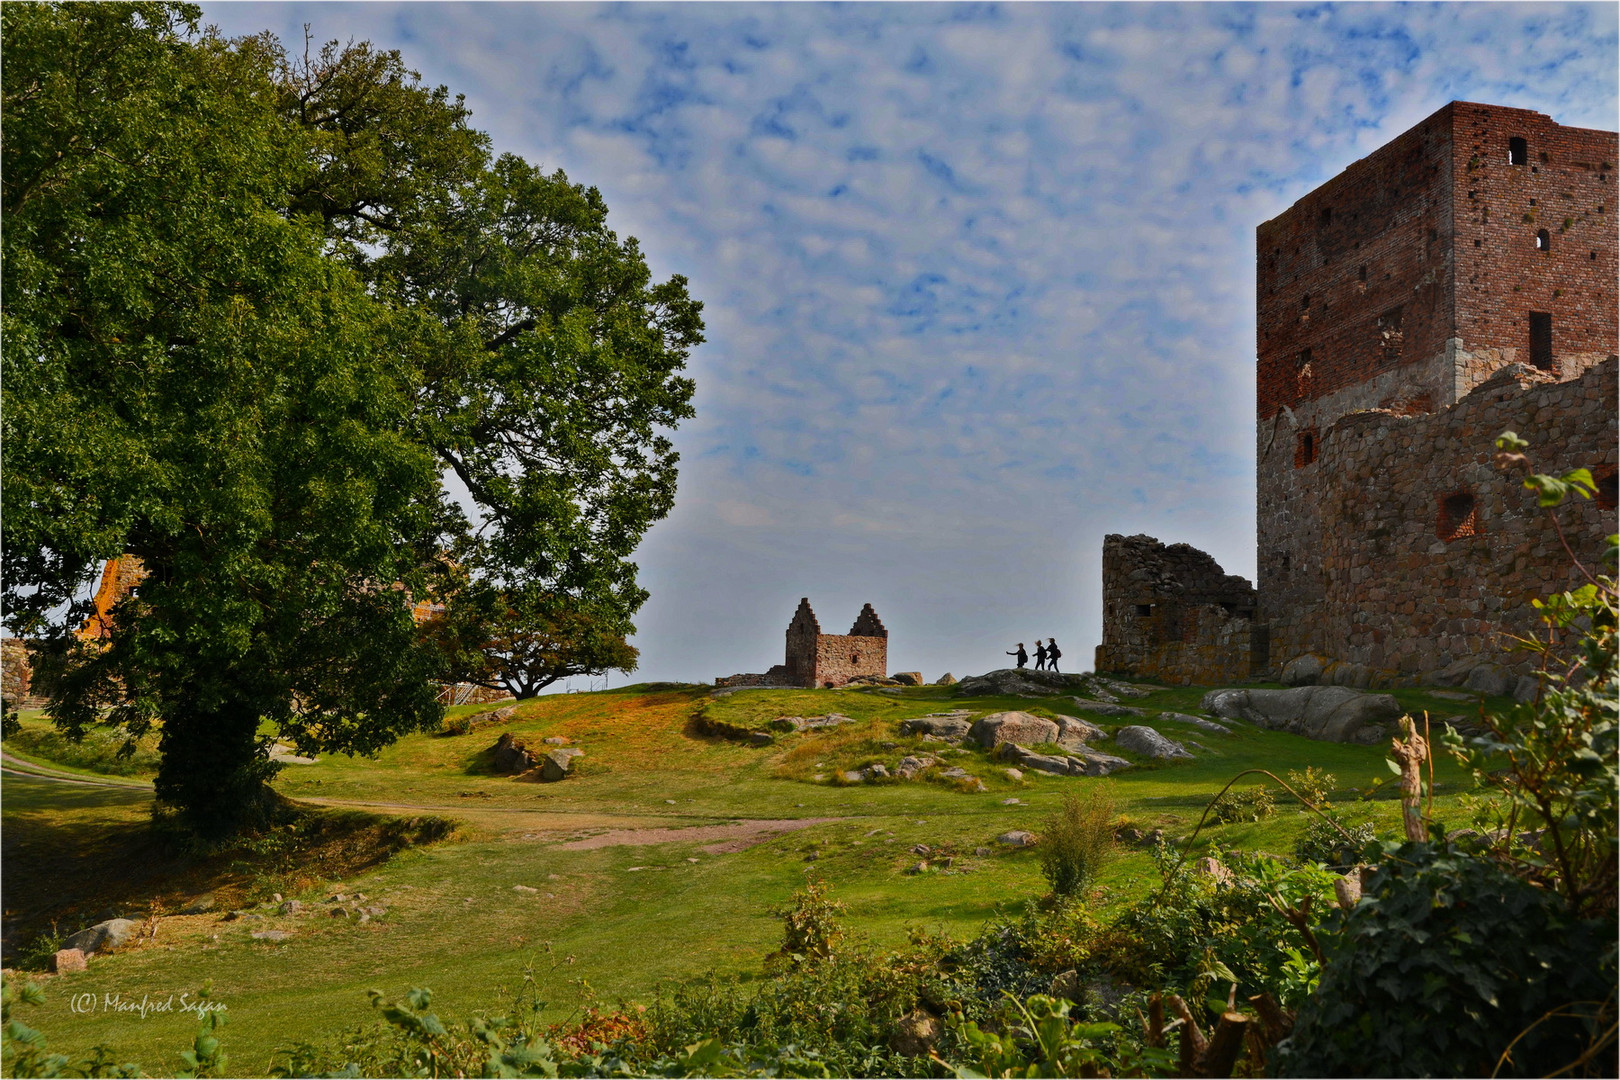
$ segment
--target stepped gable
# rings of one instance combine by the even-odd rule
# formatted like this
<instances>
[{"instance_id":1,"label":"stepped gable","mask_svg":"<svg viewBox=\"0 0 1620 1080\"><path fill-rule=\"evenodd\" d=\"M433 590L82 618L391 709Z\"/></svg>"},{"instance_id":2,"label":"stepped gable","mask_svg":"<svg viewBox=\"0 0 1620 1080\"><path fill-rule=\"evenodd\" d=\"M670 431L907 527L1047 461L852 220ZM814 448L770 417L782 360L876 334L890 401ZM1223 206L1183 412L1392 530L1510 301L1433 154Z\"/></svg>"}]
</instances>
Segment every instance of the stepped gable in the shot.
<instances>
[{"instance_id":1,"label":"stepped gable","mask_svg":"<svg viewBox=\"0 0 1620 1080\"><path fill-rule=\"evenodd\" d=\"M858 616L849 632L849 636L862 636L887 638L888 632L870 603L866 603Z\"/></svg>"}]
</instances>

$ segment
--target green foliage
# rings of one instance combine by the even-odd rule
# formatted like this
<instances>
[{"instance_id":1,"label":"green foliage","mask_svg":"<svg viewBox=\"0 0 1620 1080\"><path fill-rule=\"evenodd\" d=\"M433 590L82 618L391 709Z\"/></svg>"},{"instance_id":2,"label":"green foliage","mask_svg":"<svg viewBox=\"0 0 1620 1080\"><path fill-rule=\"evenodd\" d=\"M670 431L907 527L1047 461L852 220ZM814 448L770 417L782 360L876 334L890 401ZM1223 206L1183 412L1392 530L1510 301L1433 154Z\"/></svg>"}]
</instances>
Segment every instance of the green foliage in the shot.
<instances>
[{"instance_id":1,"label":"green foliage","mask_svg":"<svg viewBox=\"0 0 1620 1080\"><path fill-rule=\"evenodd\" d=\"M1210 820L1218 824L1227 824L1245 822L1256 822L1270 816L1275 810L1275 803L1270 789L1263 785L1258 785L1247 788L1228 790L1220 795L1210 806Z\"/></svg>"},{"instance_id":2,"label":"green foliage","mask_svg":"<svg viewBox=\"0 0 1620 1080\"><path fill-rule=\"evenodd\" d=\"M1070 896L1082 892L1095 878L1112 853L1114 804L1095 788L1084 801L1072 793L1065 793L1060 809L1046 820L1041 831L1041 870L1056 896Z\"/></svg>"},{"instance_id":3,"label":"green foliage","mask_svg":"<svg viewBox=\"0 0 1620 1080\"><path fill-rule=\"evenodd\" d=\"M136 739L116 730L100 727L87 730L81 739L73 739L56 729L27 726L6 736L7 745L26 754L65 766L118 776L148 775L156 770L160 761L155 734Z\"/></svg>"},{"instance_id":4,"label":"green foliage","mask_svg":"<svg viewBox=\"0 0 1620 1080\"><path fill-rule=\"evenodd\" d=\"M1376 830L1370 823L1354 824L1343 821L1335 813L1323 817L1313 816L1296 842L1293 853L1300 862L1318 863L1338 871L1345 871L1358 862L1369 845L1376 840Z\"/></svg>"},{"instance_id":5,"label":"green foliage","mask_svg":"<svg viewBox=\"0 0 1620 1080\"><path fill-rule=\"evenodd\" d=\"M771 956L792 965L811 964L831 957L844 932L839 920L845 911L845 904L827 898L828 883L814 875L807 877L805 888L795 893L787 906L772 910L772 914L782 919L784 924L784 941L780 949Z\"/></svg>"},{"instance_id":6,"label":"green foliage","mask_svg":"<svg viewBox=\"0 0 1620 1080\"><path fill-rule=\"evenodd\" d=\"M52 717L73 738L106 719L139 737L162 720L157 793L199 831L219 836L256 823L274 810L264 785L275 773L262 720L301 750L372 754L404 733L438 726L433 679L454 675L498 634L481 622L504 612L519 637L571 618L560 649L588 667L629 663L630 620L645 598L629 555L673 501L677 457L665 431L691 414L692 383L679 374L703 324L683 278L654 283L637 244L610 231L600 194L510 156L494 158L460 100L423 86L397 55L359 44L293 60L268 34L229 43L197 32L197 7L159 2L4 6L3 280L6 483L0 492L5 609L12 629L34 639ZM100 561L124 554L141 559L147 578L112 611L110 638L90 645L75 638ZM439 596L454 648L427 641L412 619L412 599ZM448 469L479 508L471 522L440 480Z\"/></svg>"},{"instance_id":7,"label":"green foliage","mask_svg":"<svg viewBox=\"0 0 1620 1080\"><path fill-rule=\"evenodd\" d=\"M1354 908L1333 916L1323 943L1327 958L1319 990L1301 1008L1293 1036L1278 1048L1273 1063L1278 1075L1549 1075L1574 1063L1613 1022L1616 936L1612 919L1578 919L1557 894L1531 886L1490 861L1425 843L1407 844L1389 852ZM1586 1062L1576 1075L1613 1075L1613 1051Z\"/></svg>"},{"instance_id":8,"label":"green foliage","mask_svg":"<svg viewBox=\"0 0 1620 1080\"><path fill-rule=\"evenodd\" d=\"M1107 1022L1075 1022L1070 1019L1071 1005L1066 1001L1036 994L1022 1003L1010 998L989 1031L954 1014L951 1027L963 1046L959 1056L967 1060L953 1066L956 1077L1022 1077L1147 1076L1174 1065L1168 1052L1140 1049L1126 1042L1122 1053L1112 1050L1120 1026Z\"/></svg>"},{"instance_id":9,"label":"green foliage","mask_svg":"<svg viewBox=\"0 0 1620 1080\"><path fill-rule=\"evenodd\" d=\"M630 672L636 668L640 651L626 642L623 624L598 612L583 609L567 597L546 598L522 610L510 605L502 594L487 590L480 594L484 609L473 606L479 601L464 600L457 619L442 617L429 620L423 630L463 666L453 669L456 679L505 690L518 700L527 700L560 679L578 675L598 675L610 670ZM457 641L458 635L472 640Z\"/></svg>"},{"instance_id":10,"label":"green foliage","mask_svg":"<svg viewBox=\"0 0 1620 1080\"><path fill-rule=\"evenodd\" d=\"M1308 766L1304 771L1289 769L1285 775L1289 785L1298 796L1302 797L1319 809L1324 808L1328 805L1331 793L1337 787L1338 781L1336 775L1318 769L1314 766Z\"/></svg>"}]
</instances>

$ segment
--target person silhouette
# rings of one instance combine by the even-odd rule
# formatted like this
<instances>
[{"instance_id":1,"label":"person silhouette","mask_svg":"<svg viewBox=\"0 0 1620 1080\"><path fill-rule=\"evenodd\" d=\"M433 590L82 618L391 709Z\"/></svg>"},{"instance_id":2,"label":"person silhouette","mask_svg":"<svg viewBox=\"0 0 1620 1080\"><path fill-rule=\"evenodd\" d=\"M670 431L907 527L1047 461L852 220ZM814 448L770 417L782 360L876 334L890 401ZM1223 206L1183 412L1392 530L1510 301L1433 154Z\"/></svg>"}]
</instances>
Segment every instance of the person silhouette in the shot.
<instances>
[{"instance_id":1,"label":"person silhouette","mask_svg":"<svg viewBox=\"0 0 1620 1080\"><path fill-rule=\"evenodd\" d=\"M1046 654L1048 661L1048 669L1054 672L1058 671L1057 661L1062 655L1053 637L1048 639L1049 644L1046 650Z\"/></svg>"},{"instance_id":2,"label":"person silhouette","mask_svg":"<svg viewBox=\"0 0 1620 1080\"><path fill-rule=\"evenodd\" d=\"M1037 637L1037 643L1035 653L1036 659L1035 670L1044 670L1046 666L1048 653L1046 646Z\"/></svg>"},{"instance_id":3,"label":"person silhouette","mask_svg":"<svg viewBox=\"0 0 1620 1080\"><path fill-rule=\"evenodd\" d=\"M1028 656L1023 642L1018 643L1016 652L1009 651L1005 654L1009 655L1016 656L1016 665L1018 669L1023 669L1026 665L1028 660Z\"/></svg>"}]
</instances>

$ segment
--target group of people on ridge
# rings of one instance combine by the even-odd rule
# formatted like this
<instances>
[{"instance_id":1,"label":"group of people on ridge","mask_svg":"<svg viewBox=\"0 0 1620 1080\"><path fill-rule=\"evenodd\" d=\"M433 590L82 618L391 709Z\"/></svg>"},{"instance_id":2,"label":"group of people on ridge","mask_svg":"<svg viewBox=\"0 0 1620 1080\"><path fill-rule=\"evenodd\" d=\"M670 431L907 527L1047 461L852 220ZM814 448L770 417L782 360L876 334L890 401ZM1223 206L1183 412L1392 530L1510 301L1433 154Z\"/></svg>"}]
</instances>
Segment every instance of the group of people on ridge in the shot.
<instances>
[{"instance_id":1,"label":"group of people on ridge","mask_svg":"<svg viewBox=\"0 0 1620 1080\"><path fill-rule=\"evenodd\" d=\"M1037 637L1035 670L1058 670L1057 661L1062 655L1054 639L1049 637L1046 644L1042 644ZM1007 655L1015 656L1017 668L1022 669L1027 665L1028 657L1024 643L1019 642L1016 651L1008 651Z\"/></svg>"}]
</instances>

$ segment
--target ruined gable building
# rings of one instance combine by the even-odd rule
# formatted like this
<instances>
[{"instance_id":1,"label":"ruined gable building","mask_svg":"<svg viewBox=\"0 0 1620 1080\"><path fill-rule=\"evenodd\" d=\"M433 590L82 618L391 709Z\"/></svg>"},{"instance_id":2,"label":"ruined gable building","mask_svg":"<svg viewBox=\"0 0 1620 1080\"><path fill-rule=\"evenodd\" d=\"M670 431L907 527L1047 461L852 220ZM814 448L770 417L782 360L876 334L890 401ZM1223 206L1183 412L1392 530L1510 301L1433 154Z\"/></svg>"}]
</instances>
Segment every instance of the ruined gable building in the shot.
<instances>
[{"instance_id":1,"label":"ruined gable building","mask_svg":"<svg viewBox=\"0 0 1620 1080\"><path fill-rule=\"evenodd\" d=\"M1519 480L1493 466L1494 437L1511 429L1530 441L1538 472L1592 468L1599 497L1566 502L1559 515L1575 553L1592 567L1616 525L1617 302L1616 133L1560 126L1542 113L1456 101L1327 182L1257 230L1257 589L1247 618L1243 591L1202 553L1140 537L1107 537L1104 552L1104 630L1096 667L1183 682L1213 682L1271 673L1310 653L1326 662L1323 680L1361 686L1464 681L1500 693L1529 668L1502 648L1504 634L1526 635L1537 626L1530 600L1579 582L1553 528Z\"/></svg>"},{"instance_id":2,"label":"ruined gable building","mask_svg":"<svg viewBox=\"0 0 1620 1080\"><path fill-rule=\"evenodd\" d=\"M806 597L802 599L786 631L786 655L784 664L774 666L765 674L744 674L716 679L716 686L789 686L810 688L843 686L858 676L886 677L888 632L870 603L864 605L848 635L821 634L819 622Z\"/></svg>"}]
</instances>

